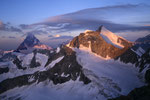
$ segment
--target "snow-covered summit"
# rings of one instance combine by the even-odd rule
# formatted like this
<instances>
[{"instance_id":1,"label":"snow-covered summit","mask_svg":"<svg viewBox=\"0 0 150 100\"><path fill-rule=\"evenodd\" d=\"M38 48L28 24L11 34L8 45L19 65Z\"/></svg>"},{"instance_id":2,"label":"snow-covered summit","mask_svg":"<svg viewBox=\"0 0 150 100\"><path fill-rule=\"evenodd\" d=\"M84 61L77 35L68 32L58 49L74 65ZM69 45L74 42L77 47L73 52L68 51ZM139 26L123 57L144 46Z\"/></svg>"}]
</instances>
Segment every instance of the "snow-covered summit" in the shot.
<instances>
[{"instance_id":1,"label":"snow-covered summit","mask_svg":"<svg viewBox=\"0 0 150 100\"><path fill-rule=\"evenodd\" d=\"M113 45L118 48L124 48L124 45L122 44L120 43L122 42L118 40L122 39L125 40L125 39L121 37L110 31L103 26L102 26L100 34L106 42ZM126 39L126 41L127 41L127 40Z\"/></svg>"},{"instance_id":2,"label":"snow-covered summit","mask_svg":"<svg viewBox=\"0 0 150 100\"><path fill-rule=\"evenodd\" d=\"M76 49L76 47L80 49L81 47L85 47L91 50L89 51L93 53L94 53L102 57L107 58L114 58L120 55L126 51L126 49L127 49L132 46L132 43L119 36L116 35L102 26L101 26L95 31L87 30L83 33L82 33L78 36L73 39L69 44L70 47L75 47Z\"/></svg>"}]
</instances>

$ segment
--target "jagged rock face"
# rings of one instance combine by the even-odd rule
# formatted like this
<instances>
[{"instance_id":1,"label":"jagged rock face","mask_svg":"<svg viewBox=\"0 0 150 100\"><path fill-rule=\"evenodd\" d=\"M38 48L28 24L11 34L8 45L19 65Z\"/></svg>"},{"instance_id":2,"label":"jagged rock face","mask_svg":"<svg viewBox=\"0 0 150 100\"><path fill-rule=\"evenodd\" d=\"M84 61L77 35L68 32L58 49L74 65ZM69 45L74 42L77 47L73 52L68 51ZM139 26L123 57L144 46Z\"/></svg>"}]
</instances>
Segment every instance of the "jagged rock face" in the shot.
<instances>
[{"instance_id":1,"label":"jagged rock face","mask_svg":"<svg viewBox=\"0 0 150 100\"><path fill-rule=\"evenodd\" d=\"M90 80L83 74L82 70L82 66L78 64L78 62L76 60L76 56L74 51L71 51L73 50L67 47L64 47L60 52L60 53L64 53L64 55L65 55L63 59L52 68L51 69L51 73L55 74L57 77L53 80L57 80L53 82L57 84L58 82L59 84L59 80L63 77L61 77L62 73L64 76L68 76L64 78L67 80L71 80L69 79L75 80L79 77L77 76L80 76L80 80L84 82L86 84L90 82Z\"/></svg>"},{"instance_id":2,"label":"jagged rock face","mask_svg":"<svg viewBox=\"0 0 150 100\"><path fill-rule=\"evenodd\" d=\"M150 69L148 69L145 74L145 80L150 86Z\"/></svg>"},{"instance_id":3,"label":"jagged rock face","mask_svg":"<svg viewBox=\"0 0 150 100\"><path fill-rule=\"evenodd\" d=\"M145 68L150 68L150 48L142 55L137 64L140 68L140 72Z\"/></svg>"},{"instance_id":4,"label":"jagged rock face","mask_svg":"<svg viewBox=\"0 0 150 100\"><path fill-rule=\"evenodd\" d=\"M7 73L9 70L9 68L7 67L5 68L0 68L0 74Z\"/></svg>"},{"instance_id":5,"label":"jagged rock face","mask_svg":"<svg viewBox=\"0 0 150 100\"><path fill-rule=\"evenodd\" d=\"M124 53L119 56L118 56L115 58L113 59L117 60L120 59L120 61L126 63L130 63L134 64L138 62L138 58L139 58L137 54L130 49L132 48L129 48L129 49L124 52Z\"/></svg>"},{"instance_id":6,"label":"jagged rock face","mask_svg":"<svg viewBox=\"0 0 150 100\"><path fill-rule=\"evenodd\" d=\"M6 91L14 88L19 86L20 87L25 85L29 85L34 83L37 82L42 82L48 79L49 80L53 82L54 84L63 83L70 80L74 80L74 81L78 79L84 83L85 84L87 84L91 82L91 80L87 78L84 74L82 70L82 66L78 64L78 62L76 60L76 56L75 52L71 49L67 47L62 47L59 53L55 53L55 51L53 54L49 55L49 59L45 66L45 67L49 67L49 63L50 64L55 60L53 59L58 59L59 57L64 56L62 60L57 63L52 67L44 71L38 71L32 74L27 74L19 76L13 78L9 78L0 82L0 94ZM19 66L21 65L21 61L17 61L17 65ZM25 68L23 67L21 66L17 68ZM32 78L32 80L29 79ZM36 52L38 52L37 50ZM25 70L27 69L23 69ZM34 59L34 56L33 57Z\"/></svg>"},{"instance_id":7,"label":"jagged rock face","mask_svg":"<svg viewBox=\"0 0 150 100\"><path fill-rule=\"evenodd\" d=\"M139 67L139 72L142 72L145 68L149 68L150 66L150 48L143 54L141 55L143 56L138 56L140 55L136 54L136 51L135 53L132 48L130 48L121 55L115 58L115 60L121 59L119 60L125 63L130 63L135 64L135 66Z\"/></svg>"},{"instance_id":8,"label":"jagged rock face","mask_svg":"<svg viewBox=\"0 0 150 100\"><path fill-rule=\"evenodd\" d=\"M118 42L122 44L123 46L124 44L124 48L121 49L114 46L114 45L107 43L103 37L99 35L101 34L100 31L101 33L100 29L101 29L100 27L99 30L95 31L88 31L84 33L82 33L78 36L73 39L70 43L69 45L72 47L75 47L80 48L80 46L83 46L91 49L92 52L105 58L107 57L114 58L120 55L126 51L132 44L124 40L125 39L118 38Z\"/></svg>"},{"instance_id":9,"label":"jagged rock face","mask_svg":"<svg viewBox=\"0 0 150 100\"><path fill-rule=\"evenodd\" d=\"M111 100L150 100L150 85L146 86L145 86L138 88L137 88L133 90L126 96L122 96L112 99L108 99Z\"/></svg>"},{"instance_id":10,"label":"jagged rock face","mask_svg":"<svg viewBox=\"0 0 150 100\"><path fill-rule=\"evenodd\" d=\"M140 38L135 41L135 44L121 55L115 58L115 60L121 59L119 60L125 63L130 63L135 64L135 66L139 67L139 72L141 72L146 68L148 68L149 70L150 62L149 64L150 60L150 35L147 35L147 36Z\"/></svg>"}]
</instances>

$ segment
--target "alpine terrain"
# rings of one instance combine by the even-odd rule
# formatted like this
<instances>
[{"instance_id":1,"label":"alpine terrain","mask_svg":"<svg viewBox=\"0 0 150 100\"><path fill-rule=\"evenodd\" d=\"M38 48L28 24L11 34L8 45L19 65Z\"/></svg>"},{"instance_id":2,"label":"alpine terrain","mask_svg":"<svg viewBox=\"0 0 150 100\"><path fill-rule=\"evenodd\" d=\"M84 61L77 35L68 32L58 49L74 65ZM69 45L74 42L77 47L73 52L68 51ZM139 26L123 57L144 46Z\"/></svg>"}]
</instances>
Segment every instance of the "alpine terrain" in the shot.
<instances>
[{"instance_id":1,"label":"alpine terrain","mask_svg":"<svg viewBox=\"0 0 150 100\"><path fill-rule=\"evenodd\" d=\"M28 34L26 38L20 45L17 49L12 52L6 53L1 53L0 62L0 100L109 100L150 100L150 45L149 36L139 38L139 39L134 42L131 42L120 36L119 36L105 28L104 26L100 26L96 31L91 30L87 30L75 37L68 43L56 48L52 48L46 45L41 43L33 34Z\"/></svg>"}]
</instances>

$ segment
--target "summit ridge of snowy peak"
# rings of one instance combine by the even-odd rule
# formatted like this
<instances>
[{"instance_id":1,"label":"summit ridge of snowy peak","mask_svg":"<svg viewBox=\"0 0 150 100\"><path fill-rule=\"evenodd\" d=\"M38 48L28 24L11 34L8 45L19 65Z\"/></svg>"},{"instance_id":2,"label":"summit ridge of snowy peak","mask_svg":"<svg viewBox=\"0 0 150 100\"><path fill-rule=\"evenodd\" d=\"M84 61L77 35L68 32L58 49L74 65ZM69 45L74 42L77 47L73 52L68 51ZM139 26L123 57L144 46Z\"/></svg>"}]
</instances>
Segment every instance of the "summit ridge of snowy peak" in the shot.
<instances>
[{"instance_id":1,"label":"summit ridge of snowy peak","mask_svg":"<svg viewBox=\"0 0 150 100\"><path fill-rule=\"evenodd\" d=\"M132 43L119 36L116 35L108 30L103 26L100 26L98 30L94 31L90 30L86 30L85 32L80 34L80 35L75 37L69 44L68 46L72 47L76 47L80 49L84 49L83 48L87 50L87 49L93 53L94 53L102 57L107 58L114 58L120 55L124 52L130 47L132 46Z\"/></svg>"},{"instance_id":2,"label":"summit ridge of snowy peak","mask_svg":"<svg viewBox=\"0 0 150 100\"><path fill-rule=\"evenodd\" d=\"M111 44L118 48L123 48L126 46L124 45L128 43L126 42L130 42L121 37L110 31L103 26L102 26L98 29L102 29L100 30L100 34L103 38L103 40L104 38L106 42Z\"/></svg>"},{"instance_id":3,"label":"summit ridge of snowy peak","mask_svg":"<svg viewBox=\"0 0 150 100\"><path fill-rule=\"evenodd\" d=\"M52 49L52 48L40 42L40 40L36 38L33 34L32 35L31 33L27 35L25 39L19 46L16 51L22 52L25 53L29 52L29 53L33 51L35 49Z\"/></svg>"}]
</instances>

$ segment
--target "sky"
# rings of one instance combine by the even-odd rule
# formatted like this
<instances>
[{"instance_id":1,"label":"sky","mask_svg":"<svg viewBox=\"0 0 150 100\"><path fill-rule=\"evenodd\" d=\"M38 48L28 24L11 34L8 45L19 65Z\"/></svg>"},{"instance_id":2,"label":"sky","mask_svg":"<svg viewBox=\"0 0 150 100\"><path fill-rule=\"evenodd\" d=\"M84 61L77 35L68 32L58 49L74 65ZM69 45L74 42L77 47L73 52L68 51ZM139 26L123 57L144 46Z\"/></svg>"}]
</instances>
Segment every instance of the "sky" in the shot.
<instances>
[{"instance_id":1,"label":"sky","mask_svg":"<svg viewBox=\"0 0 150 100\"><path fill-rule=\"evenodd\" d=\"M30 24L35 23L39 21L41 21L48 17L53 16L59 15L76 11L88 8L92 8L109 6L114 5L131 4L137 4L141 3L146 4L150 4L150 0L0 0L0 19L5 22L10 22L16 25L17 24Z\"/></svg>"},{"instance_id":2,"label":"sky","mask_svg":"<svg viewBox=\"0 0 150 100\"><path fill-rule=\"evenodd\" d=\"M138 38L146 35L150 33L150 13L149 15L150 7L150 0L0 0L0 49L7 50L15 49L22 42L26 35L26 34L30 33L35 34L37 38L39 38L42 42L47 44L51 46L56 42L66 40L67 36L70 40L70 36L75 36L87 29L96 30L100 25L104 25L105 27L119 35L124 37L131 41L135 41ZM60 36L58 40L56 41L56 36Z\"/></svg>"}]
</instances>

